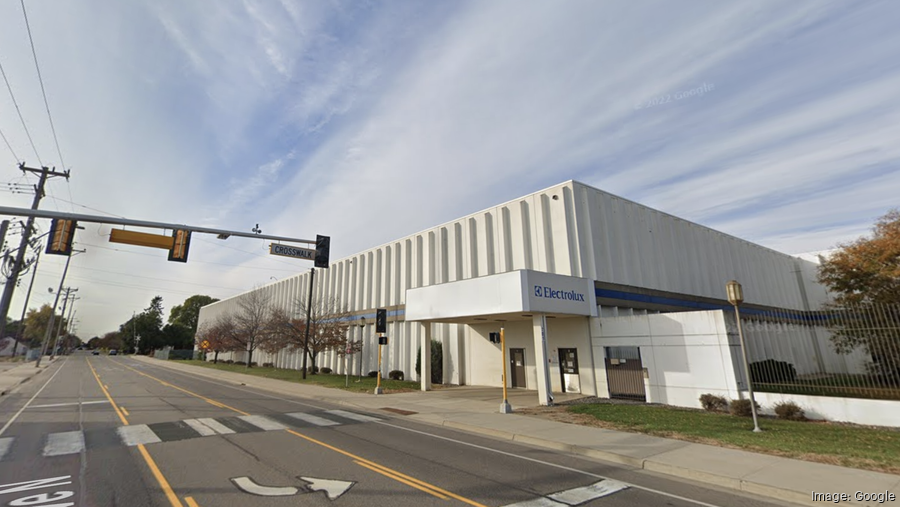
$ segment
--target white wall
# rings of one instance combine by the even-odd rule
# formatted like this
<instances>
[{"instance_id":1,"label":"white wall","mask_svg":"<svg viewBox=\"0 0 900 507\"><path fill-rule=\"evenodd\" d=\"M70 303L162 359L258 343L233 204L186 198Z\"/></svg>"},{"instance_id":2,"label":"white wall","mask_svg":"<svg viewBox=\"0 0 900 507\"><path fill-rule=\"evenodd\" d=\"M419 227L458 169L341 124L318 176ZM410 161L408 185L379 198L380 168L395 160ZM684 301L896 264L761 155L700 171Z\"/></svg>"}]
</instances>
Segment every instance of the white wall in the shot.
<instances>
[{"instance_id":1,"label":"white wall","mask_svg":"<svg viewBox=\"0 0 900 507\"><path fill-rule=\"evenodd\" d=\"M754 393L756 401L761 407L761 414L774 415L774 407L778 402L792 401L805 410L806 418L869 425L896 427L900 426L900 402L896 401L813 396L759 392Z\"/></svg>"},{"instance_id":2,"label":"white wall","mask_svg":"<svg viewBox=\"0 0 900 507\"><path fill-rule=\"evenodd\" d=\"M733 399L738 397L737 367L722 310L632 316L613 318L592 319L591 336L596 374L597 391L601 397L610 397L605 364L605 347L618 346L639 346L643 365L649 373L647 401L685 407L700 407L699 395L710 393Z\"/></svg>"}]
</instances>

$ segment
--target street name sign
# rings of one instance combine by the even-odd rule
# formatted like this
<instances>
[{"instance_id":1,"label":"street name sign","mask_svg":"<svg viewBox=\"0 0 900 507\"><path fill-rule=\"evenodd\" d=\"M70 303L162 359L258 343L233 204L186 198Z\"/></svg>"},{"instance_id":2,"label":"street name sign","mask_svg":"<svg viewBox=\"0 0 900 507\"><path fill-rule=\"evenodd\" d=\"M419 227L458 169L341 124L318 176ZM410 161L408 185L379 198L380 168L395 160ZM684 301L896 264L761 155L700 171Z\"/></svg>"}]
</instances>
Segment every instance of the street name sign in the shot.
<instances>
[{"instance_id":1,"label":"street name sign","mask_svg":"<svg viewBox=\"0 0 900 507\"><path fill-rule=\"evenodd\" d=\"M315 260L316 252L314 249L301 248L280 244L271 243L270 246L270 254L310 260Z\"/></svg>"}]
</instances>

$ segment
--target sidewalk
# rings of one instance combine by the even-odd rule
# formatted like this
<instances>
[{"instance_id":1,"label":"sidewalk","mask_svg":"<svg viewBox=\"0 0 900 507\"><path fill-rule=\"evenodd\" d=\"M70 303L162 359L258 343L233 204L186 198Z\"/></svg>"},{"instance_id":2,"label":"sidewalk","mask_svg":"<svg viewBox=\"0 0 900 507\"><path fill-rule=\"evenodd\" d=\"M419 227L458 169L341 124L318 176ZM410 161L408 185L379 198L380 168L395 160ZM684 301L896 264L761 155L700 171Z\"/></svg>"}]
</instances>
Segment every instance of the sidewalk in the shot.
<instances>
[{"instance_id":1,"label":"sidewalk","mask_svg":"<svg viewBox=\"0 0 900 507\"><path fill-rule=\"evenodd\" d=\"M847 493L852 497L856 492L873 493L893 492L900 499L900 476L809 462L638 434L574 425L521 415L499 413L500 401L491 402L479 400L479 388L469 388L475 396L465 397L465 387L442 390L384 395L378 396L322 387L299 384L136 356L131 356L136 359L175 370L180 370L226 383L242 385L281 394L319 400L383 414L409 413L404 417L422 422L571 453L742 491L760 496L807 505L822 505L822 501L812 502L812 493ZM840 503L851 505L876 505L852 500ZM514 409L518 405L510 398Z\"/></svg>"},{"instance_id":2,"label":"sidewalk","mask_svg":"<svg viewBox=\"0 0 900 507\"><path fill-rule=\"evenodd\" d=\"M0 396L6 395L18 386L44 371L48 367L56 362L55 360L51 362L48 358L44 358L40 367L36 369L34 361L22 363L10 368L4 368L0 373Z\"/></svg>"}]
</instances>

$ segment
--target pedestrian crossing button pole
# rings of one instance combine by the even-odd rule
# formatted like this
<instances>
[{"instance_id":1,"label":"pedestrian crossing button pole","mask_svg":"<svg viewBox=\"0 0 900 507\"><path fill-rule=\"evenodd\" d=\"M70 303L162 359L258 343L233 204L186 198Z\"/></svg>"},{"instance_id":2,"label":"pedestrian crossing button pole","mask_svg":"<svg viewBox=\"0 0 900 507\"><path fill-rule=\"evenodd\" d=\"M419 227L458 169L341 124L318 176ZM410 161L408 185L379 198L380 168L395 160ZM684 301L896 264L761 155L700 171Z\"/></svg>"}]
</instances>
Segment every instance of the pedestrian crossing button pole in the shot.
<instances>
[{"instance_id":1,"label":"pedestrian crossing button pole","mask_svg":"<svg viewBox=\"0 0 900 507\"><path fill-rule=\"evenodd\" d=\"M379 335L378 342L378 361L377 380L375 394L379 395L383 394L383 389L381 386L381 380L382 376L381 372L382 368L382 346L388 343L388 339L385 335L386 331L386 325L387 309L376 309L376 331Z\"/></svg>"},{"instance_id":2,"label":"pedestrian crossing button pole","mask_svg":"<svg viewBox=\"0 0 900 507\"><path fill-rule=\"evenodd\" d=\"M501 327L499 335L502 363L502 375L503 397L503 401L500 407L500 413L512 413L513 411L511 406L508 401L507 384L507 368L505 342L505 331L503 327Z\"/></svg>"}]
</instances>

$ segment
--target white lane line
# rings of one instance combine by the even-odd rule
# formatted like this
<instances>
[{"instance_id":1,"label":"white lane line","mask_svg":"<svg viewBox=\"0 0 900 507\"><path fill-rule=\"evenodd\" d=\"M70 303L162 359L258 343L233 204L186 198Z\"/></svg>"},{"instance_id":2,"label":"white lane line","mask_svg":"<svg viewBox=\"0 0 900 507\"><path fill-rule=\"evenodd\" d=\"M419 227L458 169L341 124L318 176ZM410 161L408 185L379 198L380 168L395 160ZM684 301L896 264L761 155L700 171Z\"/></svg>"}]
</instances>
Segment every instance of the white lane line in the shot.
<instances>
[{"instance_id":1,"label":"white lane line","mask_svg":"<svg viewBox=\"0 0 900 507\"><path fill-rule=\"evenodd\" d=\"M0 462L3 458L11 447L13 440L14 442L14 437L9 437L5 438L0 438Z\"/></svg>"},{"instance_id":2,"label":"white lane line","mask_svg":"<svg viewBox=\"0 0 900 507\"><path fill-rule=\"evenodd\" d=\"M377 422L381 421L381 419L364 415L358 414L351 412L340 410L329 410L325 412L327 413L350 419L363 422Z\"/></svg>"},{"instance_id":3,"label":"white lane line","mask_svg":"<svg viewBox=\"0 0 900 507\"><path fill-rule=\"evenodd\" d=\"M190 419L182 421L193 429L202 436L211 436L217 434L214 430L200 422L199 420L195 419Z\"/></svg>"},{"instance_id":4,"label":"white lane line","mask_svg":"<svg viewBox=\"0 0 900 507\"><path fill-rule=\"evenodd\" d=\"M422 435L478 449L543 465L554 468L568 471L603 480L615 480L608 477L586 471L516 454L509 452L451 438L393 424L389 422L383 421L378 423L389 427ZM644 491L679 500L704 507L721 507L721 506L666 492L656 489L642 486L632 483L623 483L629 487L638 490Z\"/></svg>"},{"instance_id":5,"label":"white lane line","mask_svg":"<svg viewBox=\"0 0 900 507\"><path fill-rule=\"evenodd\" d=\"M79 453L83 450L85 446L84 435L82 431L69 431L71 432L52 433L48 435L46 444L43 451L43 456L47 457L65 455Z\"/></svg>"},{"instance_id":6,"label":"white lane line","mask_svg":"<svg viewBox=\"0 0 900 507\"><path fill-rule=\"evenodd\" d=\"M219 434L234 434L235 431L223 425L217 421L211 418L198 418L198 422L209 427Z\"/></svg>"},{"instance_id":7,"label":"white lane line","mask_svg":"<svg viewBox=\"0 0 900 507\"><path fill-rule=\"evenodd\" d=\"M610 495L617 492L629 488L627 484L610 479L606 479L585 487L574 488L546 496L553 500L559 501L571 506L579 505L595 499Z\"/></svg>"},{"instance_id":8,"label":"white lane line","mask_svg":"<svg viewBox=\"0 0 900 507\"><path fill-rule=\"evenodd\" d=\"M293 418L295 418L317 426L333 426L340 425L340 423L324 418L310 414L299 412L295 413L288 413L287 415Z\"/></svg>"},{"instance_id":9,"label":"white lane line","mask_svg":"<svg viewBox=\"0 0 900 507\"><path fill-rule=\"evenodd\" d=\"M161 440L147 425L143 425L124 426L117 428L117 432L125 445L130 446L135 446L143 444L156 443L162 442Z\"/></svg>"},{"instance_id":10,"label":"white lane line","mask_svg":"<svg viewBox=\"0 0 900 507\"><path fill-rule=\"evenodd\" d=\"M95 401L78 402L64 403L52 404L38 405L34 405L29 408L39 408L49 408L71 406L100 404L109 403L109 400L99 400Z\"/></svg>"},{"instance_id":11,"label":"white lane line","mask_svg":"<svg viewBox=\"0 0 900 507\"><path fill-rule=\"evenodd\" d=\"M61 370L66 363L68 359L67 357L54 374L48 380L32 397L1 429L0 430L0 437L8 429L19 416L46 387L55 377Z\"/></svg>"},{"instance_id":12,"label":"white lane line","mask_svg":"<svg viewBox=\"0 0 900 507\"><path fill-rule=\"evenodd\" d=\"M245 416L239 416L238 418L250 424L267 431L274 431L287 429L287 426L265 417L257 415L249 415Z\"/></svg>"}]
</instances>

